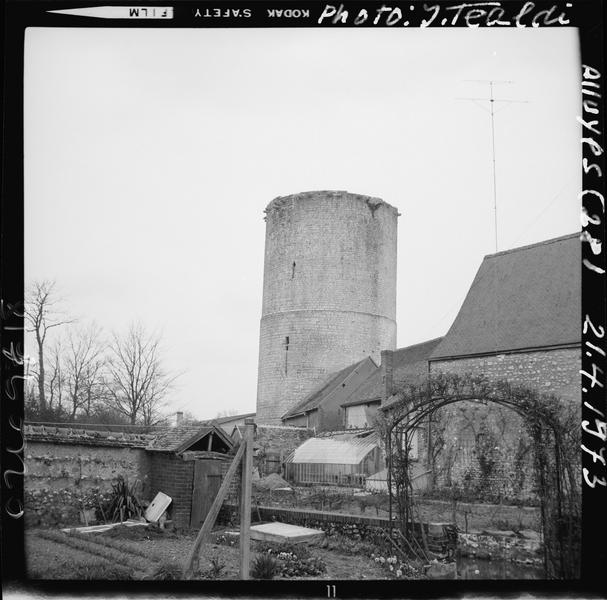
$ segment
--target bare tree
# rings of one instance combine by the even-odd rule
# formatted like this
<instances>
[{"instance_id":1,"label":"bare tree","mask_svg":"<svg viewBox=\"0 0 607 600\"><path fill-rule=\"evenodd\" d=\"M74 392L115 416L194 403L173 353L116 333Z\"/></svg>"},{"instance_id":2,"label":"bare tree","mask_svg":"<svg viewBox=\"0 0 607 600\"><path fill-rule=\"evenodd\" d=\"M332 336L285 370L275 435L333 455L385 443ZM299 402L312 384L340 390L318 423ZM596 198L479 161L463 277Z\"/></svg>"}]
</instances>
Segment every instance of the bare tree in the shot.
<instances>
[{"instance_id":1,"label":"bare tree","mask_svg":"<svg viewBox=\"0 0 607 600\"><path fill-rule=\"evenodd\" d=\"M52 411L55 407L60 413L62 410L62 406L64 386L64 374L62 360L62 345L60 339L51 347L50 354L50 372L48 384L49 397L48 398L48 408Z\"/></svg>"},{"instance_id":2,"label":"bare tree","mask_svg":"<svg viewBox=\"0 0 607 600\"><path fill-rule=\"evenodd\" d=\"M101 331L99 327L93 324L85 328L69 332L67 338L67 349L65 353L65 382L66 392L70 400L70 418L74 419L79 409L83 409L89 415L96 390L100 388L102 382L101 375L104 362L103 357L104 346L101 340Z\"/></svg>"},{"instance_id":3,"label":"bare tree","mask_svg":"<svg viewBox=\"0 0 607 600\"><path fill-rule=\"evenodd\" d=\"M83 380L83 388L84 400L83 409L87 417L90 417L96 408L103 404L107 398L104 374L104 369L106 364L106 360L104 356L99 356L89 363L85 368Z\"/></svg>"},{"instance_id":4,"label":"bare tree","mask_svg":"<svg viewBox=\"0 0 607 600\"><path fill-rule=\"evenodd\" d=\"M114 333L109 349L108 367L108 379L106 383L108 405L127 417L132 425L141 422L145 425L153 424L164 401L177 376L170 376L162 367L160 357L160 336L147 333L141 324L133 324L123 338Z\"/></svg>"},{"instance_id":5,"label":"bare tree","mask_svg":"<svg viewBox=\"0 0 607 600\"><path fill-rule=\"evenodd\" d=\"M25 318L29 327L28 332L34 333L36 339L38 355L38 370L37 374L40 411L44 412L47 408L45 388L44 346L49 329L72 322L74 320L66 318L58 308L59 300L56 296L54 281L45 280L33 283L27 295L26 303Z\"/></svg>"}]
</instances>

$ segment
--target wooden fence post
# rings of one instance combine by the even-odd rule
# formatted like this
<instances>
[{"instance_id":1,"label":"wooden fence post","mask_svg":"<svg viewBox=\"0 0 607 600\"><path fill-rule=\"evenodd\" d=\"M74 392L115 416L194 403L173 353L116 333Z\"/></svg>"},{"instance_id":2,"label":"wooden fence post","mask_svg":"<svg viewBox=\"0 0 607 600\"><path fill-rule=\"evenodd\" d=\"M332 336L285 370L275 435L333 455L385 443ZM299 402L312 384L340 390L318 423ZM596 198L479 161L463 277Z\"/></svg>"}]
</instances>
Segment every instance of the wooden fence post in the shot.
<instances>
[{"instance_id":1,"label":"wooden fence post","mask_svg":"<svg viewBox=\"0 0 607 600\"><path fill-rule=\"evenodd\" d=\"M250 571L250 537L251 515L251 497L253 454L254 422L252 418L246 418L245 423L244 441L245 447L245 452L242 466L240 516L240 573L241 579L245 580L249 579Z\"/></svg>"},{"instance_id":2,"label":"wooden fence post","mask_svg":"<svg viewBox=\"0 0 607 600\"><path fill-rule=\"evenodd\" d=\"M246 444L241 444L226 474L215 499L196 538L184 569L184 575L186 579L190 579L193 574L195 565L201 546L211 531L224 500L228 492L231 481L242 459Z\"/></svg>"}]
</instances>

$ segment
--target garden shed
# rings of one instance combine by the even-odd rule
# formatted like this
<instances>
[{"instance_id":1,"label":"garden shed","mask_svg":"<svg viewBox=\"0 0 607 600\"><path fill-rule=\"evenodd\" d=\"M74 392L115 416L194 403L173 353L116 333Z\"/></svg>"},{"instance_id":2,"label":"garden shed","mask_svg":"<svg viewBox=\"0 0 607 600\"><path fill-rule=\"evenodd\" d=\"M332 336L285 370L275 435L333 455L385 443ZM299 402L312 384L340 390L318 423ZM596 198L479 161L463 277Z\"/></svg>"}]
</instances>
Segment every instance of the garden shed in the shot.
<instances>
[{"instance_id":1,"label":"garden shed","mask_svg":"<svg viewBox=\"0 0 607 600\"><path fill-rule=\"evenodd\" d=\"M344 433L308 439L288 456L286 460L286 478L296 484L328 484L360 487L364 485L367 476L380 470L384 465L379 439L376 433L367 431L359 434Z\"/></svg>"},{"instance_id":2,"label":"garden shed","mask_svg":"<svg viewBox=\"0 0 607 600\"><path fill-rule=\"evenodd\" d=\"M170 496L172 500L169 510L170 517L178 528L200 527L209 510L218 491L224 474L231 460L230 452L234 445L233 440L219 427L212 424L205 426L184 426L176 427L156 435L146 448L151 458L151 480L152 496L160 491Z\"/></svg>"}]
</instances>

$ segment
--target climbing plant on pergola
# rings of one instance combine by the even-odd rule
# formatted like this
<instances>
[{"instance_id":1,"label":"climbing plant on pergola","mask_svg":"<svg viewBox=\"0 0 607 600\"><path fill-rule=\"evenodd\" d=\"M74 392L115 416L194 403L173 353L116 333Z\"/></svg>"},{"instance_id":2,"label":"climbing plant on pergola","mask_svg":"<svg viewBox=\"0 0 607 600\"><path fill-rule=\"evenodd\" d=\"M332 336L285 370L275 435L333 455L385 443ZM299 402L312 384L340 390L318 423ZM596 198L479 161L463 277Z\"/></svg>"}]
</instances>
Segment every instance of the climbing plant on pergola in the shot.
<instances>
[{"instance_id":1,"label":"climbing plant on pergola","mask_svg":"<svg viewBox=\"0 0 607 600\"><path fill-rule=\"evenodd\" d=\"M491 380L481 375L440 374L427 376L423 381L400 385L376 416L376 425L386 447L390 509L392 513L392 499L396 500L401 531L405 536L413 534L414 519L409 464L409 448L411 432L443 406L465 401L491 403L509 408L520 415L532 441L536 487L536 492L540 502L542 528L544 540L544 568L548 578L579 578L579 561L581 537L581 494L579 472L579 431L572 416L579 407L567 407L557 396L541 393L530 387L512 384L504 380Z\"/></svg>"}]
</instances>

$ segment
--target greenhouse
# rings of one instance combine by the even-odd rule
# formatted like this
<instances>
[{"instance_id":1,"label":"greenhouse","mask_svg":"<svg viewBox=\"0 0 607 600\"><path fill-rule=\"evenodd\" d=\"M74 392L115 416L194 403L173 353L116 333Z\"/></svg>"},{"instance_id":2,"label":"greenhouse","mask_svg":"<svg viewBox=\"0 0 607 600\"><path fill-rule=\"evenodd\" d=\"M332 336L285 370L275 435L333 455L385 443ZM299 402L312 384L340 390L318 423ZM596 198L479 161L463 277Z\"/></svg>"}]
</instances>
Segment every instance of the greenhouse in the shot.
<instances>
[{"instance_id":1,"label":"greenhouse","mask_svg":"<svg viewBox=\"0 0 607 600\"><path fill-rule=\"evenodd\" d=\"M350 433L325 437L312 438L307 440L286 458L286 476L289 481L298 485L324 484L363 487L367 476L380 470L384 465L383 456L377 434L371 433L366 433L362 435L355 435Z\"/></svg>"}]
</instances>

